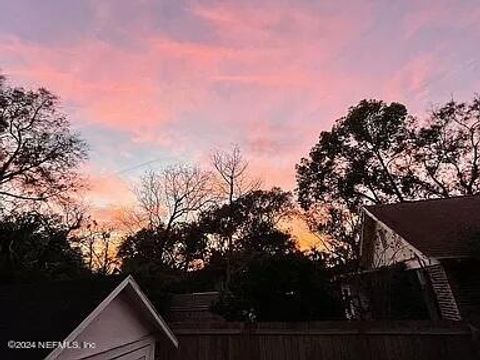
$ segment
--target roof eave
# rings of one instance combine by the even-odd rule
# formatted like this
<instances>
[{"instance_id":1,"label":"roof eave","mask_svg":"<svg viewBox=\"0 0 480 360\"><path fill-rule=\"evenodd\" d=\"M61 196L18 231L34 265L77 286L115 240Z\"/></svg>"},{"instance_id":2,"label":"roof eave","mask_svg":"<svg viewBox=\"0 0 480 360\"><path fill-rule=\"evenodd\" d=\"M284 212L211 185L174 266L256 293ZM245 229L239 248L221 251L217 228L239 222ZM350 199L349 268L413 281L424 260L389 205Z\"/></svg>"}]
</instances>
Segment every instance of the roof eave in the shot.
<instances>
[{"instance_id":1,"label":"roof eave","mask_svg":"<svg viewBox=\"0 0 480 360\"><path fill-rule=\"evenodd\" d=\"M73 342L82 331L86 329L99 314L128 286L132 288L140 301L150 314L154 320L157 327L164 331L167 336L178 349L178 341L172 331L163 319L158 313L131 275L129 275L78 325L63 341L66 342ZM58 347L48 354L45 360L53 360L65 349Z\"/></svg>"}]
</instances>

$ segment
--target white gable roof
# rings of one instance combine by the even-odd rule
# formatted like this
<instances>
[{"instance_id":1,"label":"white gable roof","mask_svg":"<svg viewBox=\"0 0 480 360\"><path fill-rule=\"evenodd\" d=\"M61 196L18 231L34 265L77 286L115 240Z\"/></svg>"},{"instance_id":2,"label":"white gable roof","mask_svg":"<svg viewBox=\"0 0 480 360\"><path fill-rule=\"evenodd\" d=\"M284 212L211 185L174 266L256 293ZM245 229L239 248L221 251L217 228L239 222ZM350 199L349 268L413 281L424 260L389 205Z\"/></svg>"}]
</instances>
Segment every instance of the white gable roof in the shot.
<instances>
[{"instance_id":1,"label":"white gable roof","mask_svg":"<svg viewBox=\"0 0 480 360\"><path fill-rule=\"evenodd\" d=\"M161 316L157 312L154 307L135 281L132 276L128 276L75 328L63 341L66 342L72 342L98 317L107 306L124 291L130 291L134 302L138 306L144 311L158 330L164 333L168 337L175 347L178 347L178 341L173 333ZM52 351L46 358L46 360L55 359L64 349L60 347Z\"/></svg>"}]
</instances>

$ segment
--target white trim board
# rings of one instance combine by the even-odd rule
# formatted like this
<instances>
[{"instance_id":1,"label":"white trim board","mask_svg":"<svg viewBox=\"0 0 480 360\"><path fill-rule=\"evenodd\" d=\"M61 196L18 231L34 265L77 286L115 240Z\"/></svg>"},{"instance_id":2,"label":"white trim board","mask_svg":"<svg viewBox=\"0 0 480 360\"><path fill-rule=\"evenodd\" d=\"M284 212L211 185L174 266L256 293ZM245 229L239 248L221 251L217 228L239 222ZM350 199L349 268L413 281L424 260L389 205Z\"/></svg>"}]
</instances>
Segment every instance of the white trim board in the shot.
<instances>
[{"instance_id":1,"label":"white trim board","mask_svg":"<svg viewBox=\"0 0 480 360\"><path fill-rule=\"evenodd\" d=\"M130 274L79 324L63 341L66 342L73 342L92 322L127 286L131 287L140 301L143 307L145 308L155 321L155 325L167 335L174 345L176 347L178 347L178 340L163 319L158 313ZM44 360L52 360L59 356L64 349L59 347L51 352Z\"/></svg>"}]
</instances>

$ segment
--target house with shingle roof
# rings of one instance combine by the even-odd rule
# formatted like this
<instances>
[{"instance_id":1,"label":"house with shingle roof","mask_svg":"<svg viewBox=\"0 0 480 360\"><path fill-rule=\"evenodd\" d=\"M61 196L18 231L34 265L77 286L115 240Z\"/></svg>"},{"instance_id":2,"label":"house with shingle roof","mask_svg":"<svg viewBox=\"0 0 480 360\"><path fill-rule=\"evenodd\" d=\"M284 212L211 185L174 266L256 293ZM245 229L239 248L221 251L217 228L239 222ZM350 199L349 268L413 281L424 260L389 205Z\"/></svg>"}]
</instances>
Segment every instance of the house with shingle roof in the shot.
<instances>
[{"instance_id":1,"label":"house with shingle roof","mask_svg":"<svg viewBox=\"0 0 480 360\"><path fill-rule=\"evenodd\" d=\"M480 196L466 196L441 199L434 199L363 207L360 247L360 273L345 276L342 285L344 296L347 300L347 316L353 318L384 319L425 319L466 320L480 324Z\"/></svg>"},{"instance_id":2,"label":"house with shingle roof","mask_svg":"<svg viewBox=\"0 0 480 360\"><path fill-rule=\"evenodd\" d=\"M480 246L480 196L467 196L370 206L364 207L362 214L361 247L360 261L362 272L369 273L401 265L405 273L414 274L418 287L423 294L423 299L430 318L437 319L459 320L464 319L476 322L480 321L480 264L478 257Z\"/></svg>"}]
</instances>

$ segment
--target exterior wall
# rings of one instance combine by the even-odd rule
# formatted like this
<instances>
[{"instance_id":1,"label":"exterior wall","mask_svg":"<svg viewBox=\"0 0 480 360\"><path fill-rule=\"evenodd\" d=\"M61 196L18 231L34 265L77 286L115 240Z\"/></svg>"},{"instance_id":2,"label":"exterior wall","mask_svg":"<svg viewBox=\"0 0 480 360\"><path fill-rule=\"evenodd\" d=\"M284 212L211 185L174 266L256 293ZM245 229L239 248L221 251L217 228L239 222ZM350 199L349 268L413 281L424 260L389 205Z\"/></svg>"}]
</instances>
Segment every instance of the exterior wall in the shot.
<instances>
[{"instance_id":1,"label":"exterior wall","mask_svg":"<svg viewBox=\"0 0 480 360\"><path fill-rule=\"evenodd\" d=\"M449 261L444 261L443 263L449 282L451 288L461 315L463 319L479 326L480 324L480 261L472 259L453 259Z\"/></svg>"},{"instance_id":2,"label":"exterior wall","mask_svg":"<svg viewBox=\"0 0 480 360\"><path fill-rule=\"evenodd\" d=\"M369 298L361 285L361 281L356 281L356 278L352 279L344 279L343 280L340 286L343 300L345 308L345 315L346 319L351 320L363 320L370 319L374 317L369 310Z\"/></svg>"},{"instance_id":3,"label":"exterior wall","mask_svg":"<svg viewBox=\"0 0 480 360\"><path fill-rule=\"evenodd\" d=\"M425 290L418 278L419 269L406 270L405 267L400 264L395 266L381 268L377 270L349 276L343 278L341 284L343 299L346 306L346 317L349 319L366 320L427 320L433 318L427 302Z\"/></svg>"},{"instance_id":4,"label":"exterior wall","mask_svg":"<svg viewBox=\"0 0 480 360\"><path fill-rule=\"evenodd\" d=\"M85 360L113 360L111 359L120 360L154 360L155 356L155 341L154 337L148 337L148 338L124 345L92 356L88 356Z\"/></svg>"},{"instance_id":5,"label":"exterior wall","mask_svg":"<svg viewBox=\"0 0 480 360\"><path fill-rule=\"evenodd\" d=\"M95 344L95 348L71 349L66 349L61 353L57 359L81 359L95 354L100 353L142 340L152 338L153 327L144 320L144 316L138 312L125 292L118 295L98 316L74 341L81 343L86 342Z\"/></svg>"},{"instance_id":6,"label":"exterior wall","mask_svg":"<svg viewBox=\"0 0 480 360\"><path fill-rule=\"evenodd\" d=\"M374 269L399 263L404 263L409 268L418 268L427 263L427 259L400 236L377 220L373 218L369 215L365 213L364 219L363 243L364 243L362 256L363 258L363 266L368 269Z\"/></svg>"},{"instance_id":7,"label":"exterior wall","mask_svg":"<svg viewBox=\"0 0 480 360\"><path fill-rule=\"evenodd\" d=\"M449 283L449 280L443 266L439 264L425 268L428 273L433 290L436 296L437 302L441 317L446 320L454 320L456 321L461 320L460 312L458 307L453 293Z\"/></svg>"},{"instance_id":8,"label":"exterior wall","mask_svg":"<svg viewBox=\"0 0 480 360\"><path fill-rule=\"evenodd\" d=\"M395 264L404 263L407 269L418 269L419 283L423 290L425 303L428 309L431 319L437 319L438 317L448 320L460 320L462 317L453 292L449 282L449 278L445 272L444 267L435 259L426 257L397 234L372 215L367 212L364 215L363 241L362 250L368 253L362 254L363 264L366 269L376 269L384 267L389 267Z\"/></svg>"}]
</instances>

